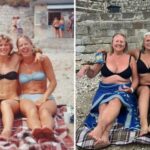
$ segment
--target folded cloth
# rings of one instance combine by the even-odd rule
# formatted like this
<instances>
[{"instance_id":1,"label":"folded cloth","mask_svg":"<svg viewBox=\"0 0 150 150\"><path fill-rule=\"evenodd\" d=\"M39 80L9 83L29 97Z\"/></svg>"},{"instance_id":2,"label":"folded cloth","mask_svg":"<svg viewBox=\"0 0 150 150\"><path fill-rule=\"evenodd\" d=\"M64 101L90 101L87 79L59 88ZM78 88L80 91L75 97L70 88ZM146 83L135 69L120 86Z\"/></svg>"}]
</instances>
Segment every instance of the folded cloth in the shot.
<instances>
[{"instance_id":1,"label":"folded cloth","mask_svg":"<svg viewBox=\"0 0 150 150\"><path fill-rule=\"evenodd\" d=\"M118 117L117 118L117 123L122 124L123 124L124 127L131 130L137 130L140 128L140 124L138 115L137 106L137 100L135 95L133 94L135 93L128 93L121 91L119 91L120 88L129 87L131 86L131 83L121 84L105 84L101 82L100 81L99 87L94 97L92 102L92 106L89 113L84 122L84 125L91 129L92 129L95 127L96 127L99 113L98 109L100 104L106 103L110 101L114 98L119 98L122 104L122 107Z\"/></svg>"},{"instance_id":2,"label":"folded cloth","mask_svg":"<svg viewBox=\"0 0 150 150\"><path fill-rule=\"evenodd\" d=\"M7 149L12 150L10 149L16 150L20 149L21 150L37 149L44 150L71 150L69 149L73 148L73 141L69 134L68 133L68 129L64 121L63 113L66 111L66 106L62 105L57 107L57 111L56 115L54 119L55 121L54 136L55 138L48 141L43 139L37 141L41 141L39 142L36 141L31 134L31 130L29 129L27 125L26 118L21 118L15 119L12 131L13 131L12 136L8 141L4 140L5 139L0 139L0 150L3 149ZM0 127L2 131L2 122L0 118Z\"/></svg>"}]
</instances>

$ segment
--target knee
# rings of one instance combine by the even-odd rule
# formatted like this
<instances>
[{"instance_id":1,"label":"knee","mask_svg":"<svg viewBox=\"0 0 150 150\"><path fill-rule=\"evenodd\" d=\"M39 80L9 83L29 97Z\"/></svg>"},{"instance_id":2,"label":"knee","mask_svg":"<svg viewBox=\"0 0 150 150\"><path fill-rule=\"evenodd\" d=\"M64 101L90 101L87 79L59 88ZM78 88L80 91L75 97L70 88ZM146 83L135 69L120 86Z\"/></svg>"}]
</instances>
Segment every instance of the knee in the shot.
<instances>
[{"instance_id":1,"label":"knee","mask_svg":"<svg viewBox=\"0 0 150 150\"><path fill-rule=\"evenodd\" d=\"M40 117L44 118L48 116L46 115L50 115L51 114L50 111L45 108L41 108L43 109L39 109L39 113Z\"/></svg>"},{"instance_id":2,"label":"knee","mask_svg":"<svg viewBox=\"0 0 150 150\"><path fill-rule=\"evenodd\" d=\"M30 108L30 110L27 110L26 113L27 116L33 116L39 113L38 112L38 111L36 107L32 107L34 108Z\"/></svg>"},{"instance_id":3,"label":"knee","mask_svg":"<svg viewBox=\"0 0 150 150\"><path fill-rule=\"evenodd\" d=\"M6 101L8 100L5 100L1 102L1 110L6 109L4 108L9 108L10 106L10 104Z\"/></svg>"},{"instance_id":4,"label":"knee","mask_svg":"<svg viewBox=\"0 0 150 150\"><path fill-rule=\"evenodd\" d=\"M142 86L140 89L139 87L140 93L145 93L149 94L150 92L150 90L148 86Z\"/></svg>"}]
</instances>

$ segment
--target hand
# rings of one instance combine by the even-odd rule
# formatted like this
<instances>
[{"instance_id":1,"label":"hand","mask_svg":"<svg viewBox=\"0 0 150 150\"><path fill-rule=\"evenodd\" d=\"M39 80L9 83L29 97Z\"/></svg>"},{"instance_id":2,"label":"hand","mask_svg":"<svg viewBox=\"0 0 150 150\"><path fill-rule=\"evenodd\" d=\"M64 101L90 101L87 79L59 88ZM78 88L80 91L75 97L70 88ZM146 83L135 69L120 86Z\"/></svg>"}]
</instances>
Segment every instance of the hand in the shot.
<instances>
[{"instance_id":1,"label":"hand","mask_svg":"<svg viewBox=\"0 0 150 150\"><path fill-rule=\"evenodd\" d=\"M107 53L105 49L99 49L98 48L97 53L102 53L106 54Z\"/></svg>"},{"instance_id":2,"label":"hand","mask_svg":"<svg viewBox=\"0 0 150 150\"><path fill-rule=\"evenodd\" d=\"M35 103L37 107L39 107L46 101L42 99L40 99L35 102Z\"/></svg>"},{"instance_id":3,"label":"hand","mask_svg":"<svg viewBox=\"0 0 150 150\"><path fill-rule=\"evenodd\" d=\"M132 92L131 88L127 87L125 88L120 89L118 90L124 92L128 93L132 93Z\"/></svg>"},{"instance_id":4,"label":"hand","mask_svg":"<svg viewBox=\"0 0 150 150\"><path fill-rule=\"evenodd\" d=\"M77 77L80 78L84 76L84 74L85 76L87 72L90 68L90 65L84 65L77 74Z\"/></svg>"},{"instance_id":5,"label":"hand","mask_svg":"<svg viewBox=\"0 0 150 150\"><path fill-rule=\"evenodd\" d=\"M43 60L43 55L40 53L36 53L35 59L34 62L39 62Z\"/></svg>"}]
</instances>

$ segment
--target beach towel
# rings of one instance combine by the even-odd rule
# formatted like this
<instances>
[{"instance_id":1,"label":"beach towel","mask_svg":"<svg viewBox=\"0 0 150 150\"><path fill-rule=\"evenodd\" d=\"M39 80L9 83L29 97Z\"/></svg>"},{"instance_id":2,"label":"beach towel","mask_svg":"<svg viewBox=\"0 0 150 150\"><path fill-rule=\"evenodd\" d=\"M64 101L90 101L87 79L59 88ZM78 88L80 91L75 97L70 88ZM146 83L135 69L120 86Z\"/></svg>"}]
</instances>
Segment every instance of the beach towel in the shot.
<instances>
[{"instance_id":1,"label":"beach towel","mask_svg":"<svg viewBox=\"0 0 150 150\"><path fill-rule=\"evenodd\" d=\"M90 111L85 120L77 130L76 135L76 143L77 147L85 149L95 149L95 140L88 136L89 132L94 128L96 127L99 113L98 110L100 104L106 103L116 97L120 99L122 103L122 107L119 115L115 121L109 133L109 139L111 144L121 145L133 143L137 143L135 142L146 144L150 144L150 135L140 136L142 137L139 136L140 124L138 114L137 105L137 101L136 97L133 92L131 94L120 91L122 88L131 86L131 83L123 84L105 84L101 82L100 81L99 87L92 101L92 105Z\"/></svg>"},{"instance_id":2,"label":"beach towel","mask_svg":"<svg viewBox=\"0 0 150 150\"><path fill-rule=\"evenodd\" d=\"M73 149L73 141L71 137L68 132L69 130L67 126L64 121L64 117L63 115L66 110L66 106L62 105L59 105L57 108L57 112L55 118L54 117L55 123L54 134L55 140L50 141L46 141L40 140L42 141L38 142L32 137L31 132L31 131L27 126L26 118L19 118L15 119L12 131L13 132L11 137L10 139L6 141L7 140L0 139L0 150L69 150ZM2 131L2 122L0 118L0 128Z\"/></svg>"},{"instance_id":3,"label":"beach towel","mask_svg":"<svg viewBox=\"0 0 150 150\"><path fill-rule=\"evenodd\" d=\"M99 87L92 101L92 106L89 113L84 122L85 126L86 126L91 129L92 129L96 127L99 113L99 105L110 101L114 98L118 98L121 102L122 103L122 107L118 117L117 118L117 122L120 124L124 124L122 125L126 128L128 128L131 130L137 130L140 128L140 124L138 115L137 104L137 100L135 95L133 94L135 93L129 93L121 91L119 90L125 87L130 87L131 85L131 83L121 84L105 84L101 82L100 81Z\"/></svg>"},{"instance_id":4,"label":"beach towel","mask_svg":"<svg viewBox=\"0 0 150 150\"><path fill-rule=\"evenodd\" d=\"M150 134L142 135L144 136L139 136L140 133L139 130L133 131L132 129L132 131L123 127L121 124L115 123L114 124L111 130L110 129L109 138L111 144L109 145L122 145L134 143L146 144L150 144ZM91 130L83 124L77 129L76 134L76 144L78 148L87 149L95 149L95 144L94 146L95 141L91 138L88 135L88 134ZM101 148L96 147L99 149Z\"/></svg>"}]
</instances>

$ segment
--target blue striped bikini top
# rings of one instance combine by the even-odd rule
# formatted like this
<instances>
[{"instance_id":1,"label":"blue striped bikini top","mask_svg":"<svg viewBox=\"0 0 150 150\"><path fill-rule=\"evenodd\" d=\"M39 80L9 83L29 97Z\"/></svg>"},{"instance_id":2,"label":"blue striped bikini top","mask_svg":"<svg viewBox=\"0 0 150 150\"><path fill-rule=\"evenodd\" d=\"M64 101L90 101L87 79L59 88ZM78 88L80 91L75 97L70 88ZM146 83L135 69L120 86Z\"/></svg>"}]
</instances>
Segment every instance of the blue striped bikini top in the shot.
<instances>
[{"instance_id":1,"label":"blue striped bikini top","mask_svg":"<svg viewBox=\"0 0 150 150\"><path fill-rule=\"evenodd\" d=\"M36 81L44 80L46 77L45 73L41 71L37 71L39 72L34 72L30 74L25 74L23 73L19 74L19 82L22 84L35 80Z\"/></svg>"}]
</instances>

